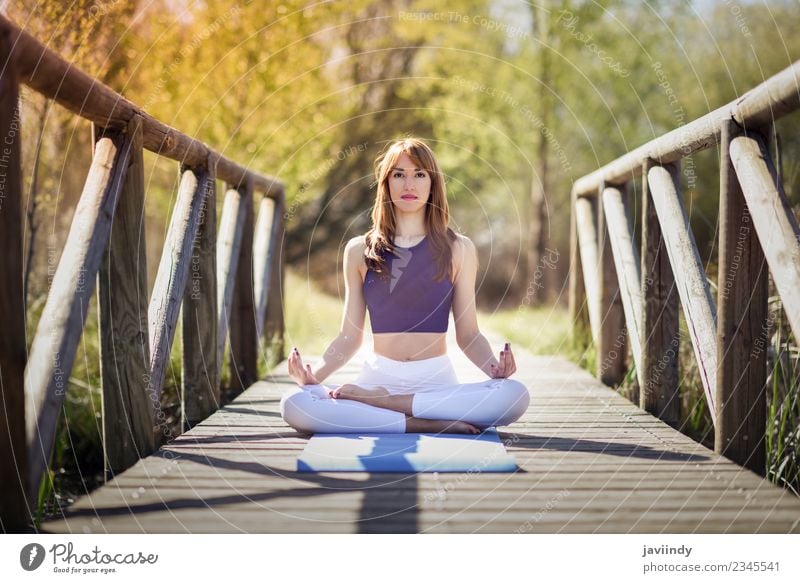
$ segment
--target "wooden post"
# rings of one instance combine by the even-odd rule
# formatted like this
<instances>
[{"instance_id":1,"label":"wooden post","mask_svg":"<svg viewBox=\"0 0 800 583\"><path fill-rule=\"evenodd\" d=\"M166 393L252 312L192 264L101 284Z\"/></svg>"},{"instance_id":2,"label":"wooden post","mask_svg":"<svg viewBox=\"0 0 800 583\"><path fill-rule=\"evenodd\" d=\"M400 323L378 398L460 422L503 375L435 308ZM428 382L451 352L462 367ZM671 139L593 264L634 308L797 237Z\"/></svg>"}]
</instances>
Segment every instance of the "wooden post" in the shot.
<instances>
[{"instance_id":1,"label":"wooden post","mask_svg":"<svg viewBox=\"0 0 800 583\"><path fill-rule=\"evenodd\" d=\"M8 32L4 30L0 36L0 63L5 69L0 76L0 251L0 320L3 324L3 332L0 336L0 477L0 529L4 532L24 532L32 522L27 496L28 466L25 427L24 370L26 361L25 326L25 300L23 292L23 219L21 210L22 192L20 142L19 87Z\"/></svg>"},{"instance_id":2,"label":"wooden post","mask_svg":"<svg viewBox=\"0 0 800 583\"><path fill-rule=\"evenodd\" d=\"M597 377L606 385L615 386L621 383L626 374L627 334L621 297L603 205L598 204L599 262L600 325L597 348ZM605 188L600 189L599 197Z\"/></svg>"},{"instance_id":3,"label":"wooden post","mask_svg":"<svg viewBox=\"0 0 800 583\"><path fill-rule=\"evenodd\" d=\"M640 276L640 261L638 251L634 244L625 201L621 189L616 187L605 187L602 196L603 209L612 250L615 269L619 285L629 342L641 387L641 380L640 342L642 302Z\"/></svg>"},{"instance_id":4,"label":"wooden post","mask_svg":"<svg viewBox=\"0 0 800 583\"><path fill-rule=\"evenodd\" d=\"M640 407L673 427L678 427L680 422L680 407L678 365L680 333L679 328L678 296L672 270L648 183L648 171L653 164L650 159L643 164L642 179L641 294L643 302L642 313L640 401Z\"/></svg>"},{"instance_id":5,"label":"wooden post","mask_svg":"<svg viewBox=\"0 0 800 583\"><path fill-rule=\"evenodd\" d=\"M243 231L241 227L244 222L246 209L241 192L234 188L227 187L220 222L217 249L217 312L218 316L217 341L217 361L221 368L224 360L224 350L227 339L237 273Z\"/></svg>"},{"instance_id":6,"label":"wooden post","mask_svg":"<svg viewBox=\"0 0 800 583\"><path fill-rule=\"evenodd\" d=\"M570 329L571 339L574 346L585 346L591 335L588 307L588 298L583 276L578 229L577 206L577 197L571 193L570 236L569 293L569 312L572 325Z\"/></svg>"},{"instance_id":7,"label":"wooden post","mask_svg":"<svg viewBox=\"0 0 800 583\"><path fill-rule=\"evenodd\" d=\"M186 287L181 314L182 336L182 381L181 398L183 426L187 430L207 417L219 407L220 397L220 376L221 364L218 360L217 341L218 328L217 305L216 223L216 184L213 160L209 160L207 188L201 209L199 230L193 242L189 283Z\"/></svg>"},{"instance_id":8,"label":"wooden post","mask_svg":"<svg viewBox=\"0 0 800 583\"><path fill-rule=\"evenodd\" d=\"M145 457L155 450L152 432L152 408L145 388L150 366L147 316L148 294L144 218L144 175L141 124L141 117L133 117L126 133L131 147L130 161L120 199L113 220L109 243L98 274L98 292L104 464L107 478L131 466L141 457ZM103 129L95 127L95 141L103 138Z\"/></svg>"},{"instance_id":9,"label":"wooden post","mask_svg":"<svg viewBox=\"0 0 800 583\"><path fill-rule=\"evenodd\" d=\"M715 451L761 475L765 474L766 452L765 444L766 410L767 350L769 346L768 303L768 268L730 156L730 143L741 131L731 119L722 124L720 170L720 232L717 339L718 366L716 392L717 422L715 429Z\"/></svg>"},{"instance_id":10,"label":"wooden post","mask_svg":"<svg viewBox=\"0 0 800 583\"><path fill-rule=\"evenodd\" d=\"M161 432L158 441L171 437L171 430L163 425L165 416L160 407L160 396L171 349L180 308L189 276L192 256L192 246L197 236L201 214L210 179L208 172L204 169L197 170L182 167L178 199L173 211L149 307L151 362L148 391L151 399L157 425L153 430Z\"/></svg>"},{"instance_id":11,"label":"wooden post","mask_svg":"<svg viewBox=\"0 0 800 583\"><path fill-rule=\"evenodd\" d=\"M130 143L122 133L106 132L105 136L96 142L92 164L73 218L71 226L33 342L26 371L25 386L26 432L30 464L29 497L36 499L41 479L48 466L54 443L57 424L79 340L82 333L89 302L111 230L111 223L129 164Z\"/></svg>"},{"instance_id":12,"label":"wooden post","mask_svg":"<svg viewBox=\"0 0 800 583\"><path fill-rule=\"evenodd\" d=\"M776 173L762 140L750 135L732 138L730 155L756 231L790 324L796 337L800 337L800 235L797 222L781 185L775 182Z\"/></svg>"},{"instance_id":13,"label":"wooden post","mask_svg":"<svg viewBox=\"0 0 800 583\"><path fill-rule=\"evenodd\" d=\"M257 364L258 344L256 328L256 304L254 296L253 242L254 228L253 191L251 183L244 183L238 187L242 197L241 203L244 207L244 219L240 226L242 231L234 294L234 302L231 309L230 332L230 344L231 348L230 359L231 386L234 395L243 391L257 380Z\"/></svg>"},{"instance_id":14,"label":"wooden post","mask_svg":"<svg viewBox=\"0 0 800 583\"><path fill-rule=\"evenodd\" d=\"M270 289L272 269L276 246L276 236L281 218L280 213L276 212L277 200L264 196L259 202L259 211L255 228L253 253L254 269L254 293L256 301L256 330L259 343L263 340L268 296Z\"/></svg>"},{"instance_id":15,"label":"wooden post","mask_svg":"<svg viewBox=\"0 0 800 583\"><path fill-rule=\"evenodd\" d=\"M666 166L654 166L648 170L649 186L673 271L681 303L687 323L707 402L712 419L716 425L715 399L717 364L716 341L716 311L684 205L679 188L679 163L674 163Z\"/></svg>"},{"instance_id":16,"label":"wooden post","mask_svg":"<svg viewBox=\"0 0 800 583\"><path fill-rule=\"evenodd\" d=\"M597 345L599 336L600 324L600 305L599 276L598 272L599 260L597 225L597 206L595 197L579 196L575 198L575 219L577 235L577 241L582 269L582 277L586 292L586 305L589 317L592 340Z\"/></svg>"},{"instance_id":17,"label":"wooden post","mask_svg":"<svg viewBox=\"0 0 800 583\"><path fill-rule=\"evenodd\" d=\"M265 331L265 336L271 343L273 361L269 365L274 365L286 359L285 334L285 317L283 305L285 278L284 262L285 228L285 195L282 188L276 196L276 206L275 210L276 216L274 247L269 254L268 261L270 265L271 273L267 304Z\"/></svg>"}]
</instances>

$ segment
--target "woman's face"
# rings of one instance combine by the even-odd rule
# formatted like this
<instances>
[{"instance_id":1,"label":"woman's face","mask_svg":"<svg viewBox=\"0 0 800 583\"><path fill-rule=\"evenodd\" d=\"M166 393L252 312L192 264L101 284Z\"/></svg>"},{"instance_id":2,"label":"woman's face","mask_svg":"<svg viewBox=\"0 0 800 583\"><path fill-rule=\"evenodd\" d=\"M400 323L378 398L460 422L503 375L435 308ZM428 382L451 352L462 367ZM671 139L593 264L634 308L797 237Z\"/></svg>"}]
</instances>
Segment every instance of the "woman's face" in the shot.
<instances>
[{"instance_id":1,"label":"woman's face","mask_svg":"<svg viewBox=\"0 0 800 583\"><path fill-rule=\"evenodd\" d=\"M417 166L406 153L402 153L398 159L395 167L390 170L388 180L390 196L393 204L397 210L408 212L414 212L425 206L430 196L432 179L428 171Z\"/></svg>"}]
</instances>

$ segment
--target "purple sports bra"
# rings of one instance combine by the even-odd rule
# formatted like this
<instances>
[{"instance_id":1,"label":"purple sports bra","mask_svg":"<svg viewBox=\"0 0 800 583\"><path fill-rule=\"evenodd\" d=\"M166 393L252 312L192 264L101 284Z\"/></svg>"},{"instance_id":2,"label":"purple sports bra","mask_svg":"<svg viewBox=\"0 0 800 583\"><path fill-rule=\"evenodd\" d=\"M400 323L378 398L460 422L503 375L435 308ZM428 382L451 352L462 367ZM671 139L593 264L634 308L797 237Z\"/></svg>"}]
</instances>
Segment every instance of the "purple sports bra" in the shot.
<instances>
[{"instance_id":1,"label":"purple sports bra","mask_svg":"<svg viewBox=\"0 0 800 583\"><path fill-rule=\"evenodd\" d=\"M409 248L396 247L396 256L385 250L383 256L386 261L386 273L378 273L369 268L363 284L363 292L369 313L373 333L424 332L446 332L453 298L453 283L446 277L440 281L434 281L438 268L430 249L427 235L421 242Z\"/></svg>"}]
</instances>

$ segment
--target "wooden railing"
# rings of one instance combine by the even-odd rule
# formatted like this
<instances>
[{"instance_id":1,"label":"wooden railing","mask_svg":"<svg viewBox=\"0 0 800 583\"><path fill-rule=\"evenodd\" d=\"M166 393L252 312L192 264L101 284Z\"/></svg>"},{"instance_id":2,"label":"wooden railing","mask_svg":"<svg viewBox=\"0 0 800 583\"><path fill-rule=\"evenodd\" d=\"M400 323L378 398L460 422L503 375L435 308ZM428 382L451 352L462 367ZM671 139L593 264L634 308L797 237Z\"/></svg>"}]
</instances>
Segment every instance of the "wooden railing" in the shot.
<instances>
[{"instance_id":1,"label":"wooden railing","mask_svg":"<svg viewBox=\"0 0 800 583\"><path fill-rule=\"evenodd\" d=\"M57 423L93 289L97 280L101 356L103 441L107 472L119 472L155 450L169 433L159 401L177 324L182 325L182 406L186 426L202 420L217 408L220 398L220 373L226 341L230 337L231 378L240 390L257 380L258 351L268 332L275 337L275 361L284 359L282 302L284 189L279 181L242 167L199 142L159 122L120 95L67 62L0 15L0 148L2 156L0 183L0 320L6 328L0 338L0 378L4 405L0 420L0 517L4 531L24 529L31 521L31 512L53 449ZM91 165L26 363L22 258L23 254L21 201L19 83L25 84L94 124L94 149ZM152 294L148 296L145 257L143 148L180 162L180 184ZM216 222L216 179L227 183L218 236ZM254 218L254 192L263 192L257 222Z\"/></svg>"},{"instance_id":2,"label":"wooden railing","mask_svg":"<svg viewBox=\"0 0 800 583\"><path fill-rule=\"evenodd\" d=\"M736 100L684 126L651 141L575 182L572 191L570 311L577 328L588 319L597 352L597 376L607 384L619 384L625 376L627 347L632 355L640 388L640 406L676 427L679 414L678 378L679 302L682 308L715 429L715 451L760 473L765 464L766 386L768 266L794 334L800 337L800 233L772 162L768 146L773 120L800 108L800 62L796 63ZM717 302L712 297L680 192L680 164L682 157L717 144L721 145L719 265ZM642 200L640 251L636 247L629 223L628 188L641 179L641 189L632 189Z\"/></svg>"}]
</instances>

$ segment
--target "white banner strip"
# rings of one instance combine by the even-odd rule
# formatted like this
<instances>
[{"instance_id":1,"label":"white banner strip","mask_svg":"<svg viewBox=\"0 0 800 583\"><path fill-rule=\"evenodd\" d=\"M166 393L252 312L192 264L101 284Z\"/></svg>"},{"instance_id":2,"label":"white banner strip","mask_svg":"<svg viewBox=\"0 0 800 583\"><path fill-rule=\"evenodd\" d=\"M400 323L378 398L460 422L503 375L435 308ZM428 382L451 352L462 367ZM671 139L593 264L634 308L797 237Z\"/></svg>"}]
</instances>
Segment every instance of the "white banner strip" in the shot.
<instances>
[{"instance_id":1,"label":"white banner strip","mask_svg":"<svg viewBox=\"0 0 800 583\"><path fill-rule=\"evenodd\" d=\"M534 581L580 577L593 581L717 581L800 581L797 535L484 535L466 535L5 535L0 538L0 581L83 580L140 583L147 580L182 580L193 577L224 582L243 582L253 577L258 581L323 581L327 583L406 583L410 580L431 581L435 577L489 581L515 580Z\"/></svg>"}]
</instances>

